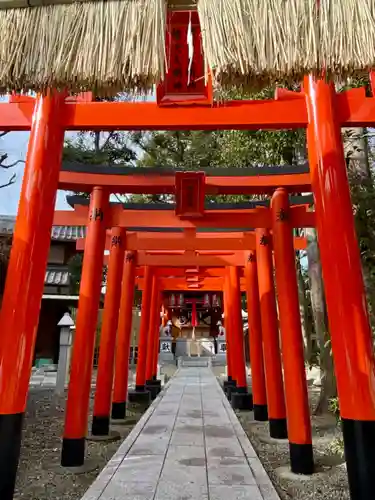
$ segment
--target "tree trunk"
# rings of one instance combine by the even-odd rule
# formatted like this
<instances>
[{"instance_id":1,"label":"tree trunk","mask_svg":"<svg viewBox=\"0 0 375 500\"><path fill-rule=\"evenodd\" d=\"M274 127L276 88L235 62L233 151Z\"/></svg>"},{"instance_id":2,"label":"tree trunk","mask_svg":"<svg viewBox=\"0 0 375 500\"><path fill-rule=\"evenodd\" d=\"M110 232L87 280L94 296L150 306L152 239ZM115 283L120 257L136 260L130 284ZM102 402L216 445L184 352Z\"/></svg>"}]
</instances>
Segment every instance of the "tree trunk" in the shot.
<instances>
[{"instance_id":1,"label":"tree trunk","mask_svg":"<svg viewBox=\"0 0 375 500\"><path fill-rule=\"evenodd\" d=\"M370 166L368 144L366 134L366 129L360 128L343 128L343 135L345 156L348 169L348 175L350 183L352 200L354 211L357 235L361 252L362 268L365 287L370 313L370 318L373 331L375 328L375 278L374 274L375 264L375 243L374 226L372 221L373 203L375 192Z\"/></svg>"},{"instance_id":2,"label":"tree trunk","mask_svg":"<svg viewBox=\"0 0 375 500\"><path fill-rule=\"evenodd\" d=\"M313 327L311 320L310 322L309 309L310 302L306 292L305 283L303 278L300 260L298 253L296 259L297 281L298 285L299 301L301 322L304 346L305 362L310 366L311 366L313 359L312 343Z\"/></svg>"},{"instance_id":3,"label":"tree trunk","mask_svg":"<svg viewBox=\"0 0 375 500\"><path fill-rule=\"evenodd\" d=\"M308 271L310 283L311 297L314 324L320 351L321 394L314 414L322 414L328 412L329 400L337 395L336 383L328 329L328 322L321 269L320 259L315 228L306 229L307 245Z\"/></svg>"},{"instance_id":4,"label":"tree trunk","mask_svg":"<svg viewBox=\"0 0 375 500\"><path fill-rule=\"evenodd\" d=\"M95 131L94 134L94 149L96 153L100 152L100 142L101 132L99 131Z\"/></svg>"}]
</instances>

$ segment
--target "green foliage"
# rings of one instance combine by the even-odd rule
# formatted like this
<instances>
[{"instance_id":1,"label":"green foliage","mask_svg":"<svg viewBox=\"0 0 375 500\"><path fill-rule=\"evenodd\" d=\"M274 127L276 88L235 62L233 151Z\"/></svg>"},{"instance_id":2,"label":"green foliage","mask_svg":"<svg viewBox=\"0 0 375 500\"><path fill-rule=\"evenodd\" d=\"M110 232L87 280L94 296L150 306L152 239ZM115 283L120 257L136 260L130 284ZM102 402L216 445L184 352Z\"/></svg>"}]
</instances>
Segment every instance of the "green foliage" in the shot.
<instances>
[{"instance_id":1,"label":"green foliage","mask_svg":"<svg viewBox=\"0 0 375 500\"><path fill-rule=\"evenodd\" d=\"M195 170L204 167L212 167L218 165L218 153L217 134L205 131L157 131L153 132L137 132L133 134L132 138L137 147L143 152L142 156L137 162L137 166L148 167L158 167L181 168L188 170Z\"/></svg>"},{"instance_id":2,"label":"green foliage","mask_svg":"<svg viewBox=\"0 0 375 500\"><path fill-rule=\"evenodd\" d=\"M82 271L83 257L83 253L76 253L68 262L68 268L70 275L70 293L74 295L79 294L79 290ZM103 266L102 283L106 283L107 271L107 266Z\"/></svg>"},{"instance_id":3,"label":"green foliage","mask_svg":"<svg viewBox=\"0 0 375 500\"><path fill-rule=\"evenodd\" d=\"M70 275L70 293L74 295L79 294L79 288L82 270L83 253L78 253L72 257L68 262L68 268Z\"/></svg>"},{"instance_id":4,"label":"green foliage","mask_svg":"<svg viewBox=\"0 0 375 500\"><path fill-rule=\"evenodd\" d=\"M136 153L132 147L132 144L128 133L124 132L113 131L111 132L80 132L73 138L68 138L65 142L63 154L63 161L84 163L98 165L123 166L131 163L136 160Z\"/></svg>"},{"instance_id":5,"label":"green foliage","mask_svg":"<svg viewBox=\"0 0 375 500\"><path fill-rule=\"evenodd\" d=\"M330 443L328 447L328 451L333 454L337 455L344 458L344 443L343 438L344 437L340 436L333 439ZM337 426L341 426L341 419L339 407L339 401L338 397L329 399L329 410L335 417Z\"/></svg>"},{"instance_id":6,"label":"green foliage","mask_svg":"<svg viewBox=\"0 0 375 500\"><path fill-rule=\"evenodd\" d=\"M343 458L345 454L344 451L344 441L342 437L337 437L332 440L328 447L328 451L333 454Z\"/></svg>"},{"instance_id":7,"label":"green foliage","mask_svg":"<svg viewBox=\"0 0 375 500\"><path fill-rule=\"evenodd\" d=\"M142 151L137 162L137 166L146 167L157 167L180 168L186 170L198 170L204 168L238 168L257 167L261 168L266 165L277 165L294 164L305 159L305 130L281 130L277 131L259 130L234 130L218 131L165 131L139 132L133 133L132 138L138 150ZM240 202L250 200L252 196L221 196L211 198L217 201ZM132 201L159 202L171 197L152 196L132 196ZM219 95L220 100L233 99L241 99L249 97L238 92L234 91ZM257 99L272 98L274 89L266 89L253 97Z\"/></svg>"},{"instance_id":8,"label":"green foliage","mask_svg":"<svg viewBox=\"0 0 375 500\"><path fill-rule=\"evenodd\" d=\"M339 405L339 401L338 397L334 397L336 398L331 398L329 401L329 410L335 417L338 425L341 421L341 419Z\"/></svg>"}]
</instances>

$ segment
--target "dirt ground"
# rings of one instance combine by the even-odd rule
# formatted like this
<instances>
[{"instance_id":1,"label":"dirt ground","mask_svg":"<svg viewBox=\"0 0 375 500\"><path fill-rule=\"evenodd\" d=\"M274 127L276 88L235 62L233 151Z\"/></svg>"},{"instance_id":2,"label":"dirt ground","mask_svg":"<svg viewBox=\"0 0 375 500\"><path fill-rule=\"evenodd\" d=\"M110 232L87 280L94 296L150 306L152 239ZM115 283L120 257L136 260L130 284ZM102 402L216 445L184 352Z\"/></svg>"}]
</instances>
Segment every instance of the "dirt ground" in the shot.
<instances>
[{"instance_id":1,"label":"dirt ground","mask_svg":"<svg viewBox=\"0 0 375 500\"><path fill-rule=\"evenodd\" d=\"M98 466L93 472L77 475L67 473L60 469L63 473L57 473L55 469L60 464L61 448L61 437L63 432L66 395L59 397L54 394L53 388L30 388L23 428L23 439L14 500L79 500L118 448L121 443L130 432L136 422L142 416L142 410L135 406L129 407L129 425L112 427L121 434L121 440L108 443L96 443L87 441L86 452L86 459L93 459ZM167 380L176 372L176 365L162 367L162 372ZM90 401L90 412L92 411L94 391L92 391ZM91 423L90 419L88 429L90 429Z\"/></svg>"},{"instance_id":2,"label":"dirt ground","mask_svg":"<svg viewBox=\"0 0 375 500\"><path fill-rule=\"evenodd\" d=\"M93 472L80 475L65 473L60 474L53 470L60 462L61 442L64 420L65 397L56 397L52 389L39 388L30 390L24 423L23 440L16 489L15 499L30 500L79 500L101 470L117 449L121 441L106 444L88 442L86 457L97 461L97 469ZM239 412L238 416L253 445L272 480L282 500L349 500L348 485L344 460L332 452L330 445L333 439L342 436L333 416L312 417L314 455L317 472L309 479L303 481L299 479L287 479L280 477L277 468L288 466L289 462L288 442L269 442L268 424L254 422L252 413ZM130 425L116 428L121 431L122 440L126 437L141 414L140 409L132 408L134 418ZM315 406L318 396L318 389L310 387L309 392L311 407ZM173 366L168 366L162 369L169 379L177 369ZM90 401L92 407L93 392ZM218 376L221 369L216 369Z\"/></svg>"},{"instance_id":3,"label":"dirt ground","mask_svg":"<svg viewBox=\"0 0 375 500\"><path fill-rule=\"evenodd\" d=\"M122 440L110 443L87 443L86 454L87 458L96 460L97 465L96 470L86 474L76 475L65 473L57 473L53 469L60 463L61 447L61 439L64 422L65 397L56 397L52 389L39 388L30 390L24 423L23 438L15 495L15 499L30 500L78 500L88 488L104 466L116 451ZM133 408L134 419L126 426L116 426L116 430L120 431L123 439L131 430L135 421L139 419L141 415L139 410ZM93 397L91 397L91 407L93 402Z\"/></svg>"},{"instance_id":4,"label":"dirt ground","mask_svg":"<svg viewBox=\"0 0 375 500\"><path fill-rule=\"evenodd\" d=\"M252 413L239 412L238 415L243 427L254 447L266 470L270 476L282 500L349 500L349 494L345 463L343 458L331 451L330 445L335 438L341 437L341 432L336 423L336 419L331 415L312 417L313 444L316 473L308 479L286 479L280 476L278 467L289 467L289 451L288 442L269 442L268 424L255 422ZM314 408L318 398L319 390L315 388L309 388L310 407Z\"/></svg>"}]
</instances>

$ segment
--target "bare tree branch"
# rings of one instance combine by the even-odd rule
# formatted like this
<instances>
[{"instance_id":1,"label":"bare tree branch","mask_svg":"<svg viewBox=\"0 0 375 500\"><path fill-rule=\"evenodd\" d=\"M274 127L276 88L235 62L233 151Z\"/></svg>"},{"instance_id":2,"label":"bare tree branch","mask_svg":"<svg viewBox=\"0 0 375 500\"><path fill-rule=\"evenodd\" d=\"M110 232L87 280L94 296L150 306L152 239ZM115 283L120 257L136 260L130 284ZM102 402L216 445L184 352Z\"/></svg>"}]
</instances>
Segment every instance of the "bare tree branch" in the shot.
<instances>
[{"instance_id":1,"label":"bare tree branch","mask_svg":"<svg viewBox=\"0 0 375 500\"><path fill-rule=\"evenodd\" d=\"M23 160L18 160L12 163L8 164L4 164L4 163L8 158L8 153L4 153L0 155L0 169L4 169L7 170L13 168L20 163L25 163L25 161ZM6 187L7 187L15 183L16 175L17 174L13 174L9 180L4 184L0 185L0 189ZM6 132L2 133L0 133L0 137L8 133Z\"/></svg>"},{"instance_id":2,"label":"bare tree branch","mask_svg":"<svg viewBox=\"0 0 375 500\"><path fill-rule=\"evenodd\" d=\"M105 141L103 145L102 145L100 149L103 150L104 150L107 145L108 144L110 140L113 136L115 132L116 131L112 131L110 132L109 132L108 136Z\"/></svg>"},{"instance_id":3,"label":"bare tree branch","mask_svg":"<svg viewBox=\"0 0 375 500\"><path fill-rule=\"evenodd\" d=\"M0 160L0 168L7 169L13 168L14 167L20 163L25 163L25 161L23 160L18 160L15 162L11 164L7 165L2 164L1 157Z\"/></svg>"},{"instance_id":4,"label":"bare tree branch","mask_svg":"<svg viewBox=\"0 0 375 500\"><path fill-rule=\"evenodd\" d=\"M0 189L6 187L7 187L15 183L16 175L17 174L13 174L13 176L9 179L7 183L0 185Z\"/></svg>"},{"instance_id":5,"label":"bare tree branch","mask_svg":"<svg viewBox=\"0 0 375 500\"><path fill-rule=\"evenodd\" d=\"M121 198L118 194L114 193L115 198L121 203L124 203L124 199ZM126 202L126 198L127 198L125 194L125 200Z\"/></svg>"}]
</instances>

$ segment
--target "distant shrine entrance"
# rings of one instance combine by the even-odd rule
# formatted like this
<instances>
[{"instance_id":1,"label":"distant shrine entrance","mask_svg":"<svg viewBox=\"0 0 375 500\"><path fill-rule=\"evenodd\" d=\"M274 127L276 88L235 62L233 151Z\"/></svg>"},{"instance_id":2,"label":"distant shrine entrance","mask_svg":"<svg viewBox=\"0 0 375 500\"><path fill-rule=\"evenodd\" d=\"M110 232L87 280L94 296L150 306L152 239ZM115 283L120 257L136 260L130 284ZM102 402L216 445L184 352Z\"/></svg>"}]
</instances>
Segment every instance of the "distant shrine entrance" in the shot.
<instances>
[{"instance_id":1,"label":"distant shrine entrance","mask_svg":"<svg viewBox=\"0 0 375 500\"><path fill-rule=\"evenodd\" d=\"M187 292L181 293L169 292L165 292L163 301L168 310L168 321L172 322L172 328L170 333L173 339L172 344L172 351L176 358L183 356L195 357L206 356L212 356L216 354L218 350L218 344L217 339L223 335L219 328L223 322L223 300L222 293L218 292L212 293Z\"/></svg>"}]
</instances>

